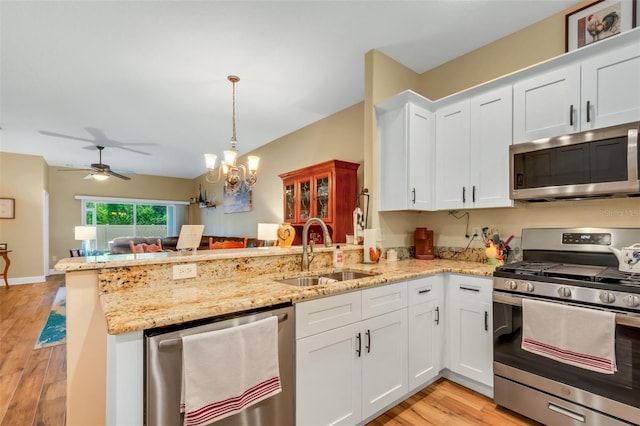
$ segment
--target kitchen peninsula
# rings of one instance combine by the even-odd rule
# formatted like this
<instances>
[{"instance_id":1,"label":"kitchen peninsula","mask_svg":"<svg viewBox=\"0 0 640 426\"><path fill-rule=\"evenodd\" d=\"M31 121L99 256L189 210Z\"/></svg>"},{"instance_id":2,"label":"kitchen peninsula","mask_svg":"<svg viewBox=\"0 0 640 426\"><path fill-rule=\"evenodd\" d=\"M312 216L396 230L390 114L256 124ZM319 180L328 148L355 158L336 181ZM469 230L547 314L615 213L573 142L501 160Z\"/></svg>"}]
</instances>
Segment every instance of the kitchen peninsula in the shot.
<instances>
[{"instance_id":1,"label":"kitchen peninsula","mask_svg":"<svg viewBox=\"0 0 640 426\"><path fill-rule=\"evenodd\" d=\"M287 303L293 303L413 278L446 272L465 275L490 276L494 268L486 264L445 260L409 260L362 264L362 246L343 246L345 268L378 274L370 277L310 287L300 287L276 282L281 279L301 275L301 248L237 249L230 250L200 251L194 254L158 253L63 259L55 268L66 273L67 299L67 421L69 425L90 424L142 424L143 382L143 330ZM310 267L311 273L332 270L333 248L316 247L316 257ZM195 264L197 277L173 280L174 266Z\"/></svg>"}]
</instances>

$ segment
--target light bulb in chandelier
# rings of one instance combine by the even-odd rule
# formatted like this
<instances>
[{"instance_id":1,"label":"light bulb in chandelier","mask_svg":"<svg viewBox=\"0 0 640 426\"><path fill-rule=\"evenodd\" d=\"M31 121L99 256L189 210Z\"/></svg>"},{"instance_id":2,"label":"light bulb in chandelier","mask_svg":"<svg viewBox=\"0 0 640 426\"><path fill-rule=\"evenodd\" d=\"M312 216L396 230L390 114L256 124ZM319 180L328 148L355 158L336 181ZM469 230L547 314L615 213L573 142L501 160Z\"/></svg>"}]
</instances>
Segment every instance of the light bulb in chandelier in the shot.
<instances>
[{"instance_id":1,"label":"light bulb in chandelier","mask_svg":"<svg viewBox=\"0 0 640 426\"><path fill-rule=\"evenodd\" d=\"M237 164L237 158L238 152L236 147L237 143L236 134L235 95L235 84L240 80L239 77L231 75L227 78L232 84L233 89L232 94L232 126L231 149L223 152L224 157L216 174L215 172L217 155L208 153L204 154L206 167L209 170L205 177L208 182L213 183L218 183L224 174L225 189L230 192L234 192L238 191L243 181L248 187L253 187L257 181L257 172L259 161L259 157L255 156L247 156L247 167L243 164ZM241 178L239 173L241 169L243 177Z\"/></svg>"}]
</instances>

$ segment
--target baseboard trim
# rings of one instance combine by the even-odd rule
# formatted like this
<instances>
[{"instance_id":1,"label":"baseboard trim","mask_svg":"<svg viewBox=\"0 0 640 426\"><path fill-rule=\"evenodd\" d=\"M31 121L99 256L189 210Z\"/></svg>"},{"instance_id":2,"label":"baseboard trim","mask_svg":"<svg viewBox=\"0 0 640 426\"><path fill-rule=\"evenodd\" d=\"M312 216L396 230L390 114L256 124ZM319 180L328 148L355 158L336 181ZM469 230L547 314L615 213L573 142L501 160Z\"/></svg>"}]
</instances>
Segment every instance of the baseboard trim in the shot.
<instances>
[{"instance_id":1,"label":"baseboard trim","mask_svg":"<svg viewBox=\"0 0 640 426\"><path fill-rule=\"evenodd\" d=\"M47 277L43 276L34 276L32 277L23 277L11 278L8 280L10 286L14 285L18 285L36 283L45 282ZM4 281L3 279L0 283L4 286Z\"/></svg>"}]
</instances>

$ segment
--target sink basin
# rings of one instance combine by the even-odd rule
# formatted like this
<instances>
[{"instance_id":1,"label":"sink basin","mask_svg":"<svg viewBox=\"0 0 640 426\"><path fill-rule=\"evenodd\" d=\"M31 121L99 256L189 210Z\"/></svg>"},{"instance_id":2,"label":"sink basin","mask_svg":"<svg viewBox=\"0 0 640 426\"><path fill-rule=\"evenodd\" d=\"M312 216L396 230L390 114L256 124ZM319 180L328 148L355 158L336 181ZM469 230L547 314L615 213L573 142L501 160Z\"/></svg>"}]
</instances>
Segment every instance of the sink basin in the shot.
<instances>
[{"instance_id":1,"label":"sink basin","mask_svg":"<svg viewBox=\"0 0 640 426\"><path fill-rule=\"evenodd\" d=\"M379 273L373 273L354 271L342 271L338 272L321 274L315 274L311 276L303 276L280 280L276 280L279 282L291 285L300 286L309 286L331 284L331 283L369 277L377 275Z\"/></svg>"}]
</instances>

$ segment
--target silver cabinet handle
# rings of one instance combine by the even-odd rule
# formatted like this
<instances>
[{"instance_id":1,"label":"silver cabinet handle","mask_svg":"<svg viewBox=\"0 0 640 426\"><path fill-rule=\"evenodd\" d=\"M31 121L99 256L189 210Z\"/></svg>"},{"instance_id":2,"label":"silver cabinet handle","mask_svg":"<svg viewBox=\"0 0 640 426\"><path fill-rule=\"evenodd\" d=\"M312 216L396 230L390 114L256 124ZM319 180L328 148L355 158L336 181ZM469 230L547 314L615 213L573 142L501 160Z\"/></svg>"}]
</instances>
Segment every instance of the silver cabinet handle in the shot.
<instances>
[{"instance_id":1,"label":"silver cabinet handle","mask_svg":"<svg viewBox=\"0 0 640 426\"><path fill-rule=\"evenodd\" d=\"M462 290L477 292L481 291L480 290L479 288L476 288L464 286L461 285L459 288Z\"/></svg>"},{"instance_id":2,"label":"silver cabinet handle","mask_svg":"<svg viewBox=\"0 0 640 426\"><path fill-rule=\"evenodd\" d=\"M590 122L590 101L587 101L586 106L586 121L589 122Z\"/></svg>"},{"instance_id":3,"label":"silver cabinet handle","mask_svg":"<svg viewBox=\"0 0 640 426\"><path fill-rule=\"evenodd\" d=\"M435 310L436 316L435 321L436 325L439 325L439 307L436 307Z\"/></svg>"},{"instance_id":4,"label":"silver cabinet handle","mask_svg":"<svg viewBox=\"0 0 640 426\"><path fill-rule=\"evenodd\" d=\"M359 358L361 355L361 333L357 333L356 337L357 341L357 346L356 353Z\"/></svg>"},{"instance_id":5,"label":"silver cabinet handle","mask_svg":"<svg viewBox=\"0 0 640 426\"><path fill-rule=\"evenodd\" d=\"M472 202L475 203L476 201L476 187L474 184L472 187Z\"/></svg>"},{"instance_id":6,"label":"silver cabinet handle","mask_svg":"<svg viewBox=\"0 0 640 426\"><path fill-rule=\"evenodd\" d=\"M488 311L486 311L484 312L485 316L484 314L485 324L485 331L488 331Z\"/></svg>"},{"instance_id":7,"label":"silver cabinet handle","mask_svg":"<svg viewBox=\"0 0 640 426\"><path fill-rule=\"evenodd\" d=\"M584 415L577 413L573 411L557 405L551 402L548 402L548 409L557 413L564 415L580 422L585 423L586 419Z\"/></svg>"},{"instance_id":8,"label":"silver cabinet handle","mask_svg":"<svg viewBox=\"0 0 640 426\"><path fill-rule=\"evenodd\" d=\"M371 334L369 328L366 332L367 340L367 346L366 344L367 353L370 353L371 349Z\"/></svg>"},{"instance_id":9,"label":"silver cabinet handle","mask_svg":"<svg viewBox=\"0 0 640 426\"><path fill-rule=\"evenodd\" d=\"M412 190L412 203L415 204L416 200L416 191L414 187Z\"/></svg>"},{"instance_id":10,"label":"silver cabinet handle","mask_svg":"<svg viewBox=\"0 0 640 426\"><path fill-rule=\"evenodd\" d=\"M462 191L462 200L464 204L466 201L466 187L463 186Z\"/></svg>"}]
</instances>

